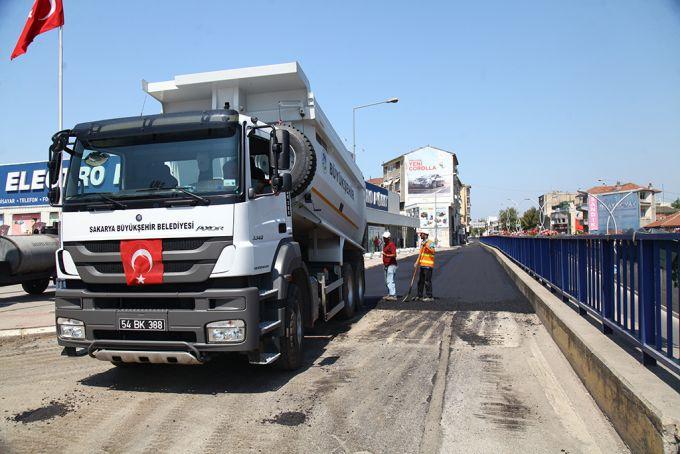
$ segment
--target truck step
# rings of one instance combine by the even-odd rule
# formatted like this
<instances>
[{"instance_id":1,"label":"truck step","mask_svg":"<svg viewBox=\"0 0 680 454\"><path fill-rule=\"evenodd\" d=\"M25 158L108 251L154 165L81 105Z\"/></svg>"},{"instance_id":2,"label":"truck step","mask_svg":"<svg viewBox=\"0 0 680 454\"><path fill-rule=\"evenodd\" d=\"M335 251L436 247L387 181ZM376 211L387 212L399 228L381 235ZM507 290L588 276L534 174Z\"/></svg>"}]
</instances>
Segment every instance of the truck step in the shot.
<instances>
[{"instance_id":1,"label":"truck step","mask_svg":"<svg viewBox=\"0 0 680 454\"><path fill-rule=\"evenodd\" d=\"M250 359L250 364L261 365L268 365L272 363L278 359L281 355L281 353L260 353L259 358Z\"/></svg>"},{"instance_id":2,"label":"truck step","mask_svg":"<svg viewBox=\"0 0 680 454\"><path fill-rule=\"evenodd\" d=\"M325 321L329 320L334 316L341 310L344 308L345 304L344 300L342 301L341 301L328 312L325 316Z\"/></svg>"},{"instance_id":3,"label":"truck step","mask_svg":"<svg viewBox=\"0 0 680 454\"><path fill-rule=\"evenodd\" d=\"M263 335L272 331L280 327L281 325L281 320L277 320L275 321L263 321L259 323L260 334Z\"/></svg>"},{"instance_id":4,"label":"truck step","mask_svg":"<svg viewBox=\"0 0 680 454\"><path fill-rule=\"evenodd\" d=\"M340 278L330 284L325 286L324 289L325 294L328 294L342 286L343 282L343 278Z\"/></svg>"},{"instance_id":5,"label":"truck step","mask_svg":"<svg viewBox=\"0 0 680 454\"><path fill-rule=\"evenodd\" d=\"M273 298L278 294L278 290L274 289L270 290L263 291L259 293L259 297L260 301L264 301Z\"/></svg>"}]
</instances>

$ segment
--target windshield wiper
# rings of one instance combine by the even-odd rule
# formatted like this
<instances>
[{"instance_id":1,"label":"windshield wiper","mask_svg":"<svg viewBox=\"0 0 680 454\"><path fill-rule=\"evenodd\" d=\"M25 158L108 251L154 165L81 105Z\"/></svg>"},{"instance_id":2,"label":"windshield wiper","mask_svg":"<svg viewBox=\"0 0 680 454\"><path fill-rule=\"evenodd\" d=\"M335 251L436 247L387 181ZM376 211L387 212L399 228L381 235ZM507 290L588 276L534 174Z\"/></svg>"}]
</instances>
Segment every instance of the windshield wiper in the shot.
<instances>
[{"instance_id":1,"label":"windshield wiper","mask_svg":"<svg viewBox=\"0 0 680 454\"><path fill-rule=\"evenodd\" d=\"M195 193L189 190L184 187L174 187L170 188L160 187L152 187L150 188L140 189L135 192L154 191L178 191L183 193L189 196L205 205L209 205L211 203L210 200Z\"/></svg>"},{"instance_id":2,"label":"windshield wiper","mask_svg":"<svg viewBox=\"0 0 680 454\"><path fill-rule=\"evenodd\" d=\"M107 202L108 202L118 208L122 209L126 209L127 205L110 197L104 193L94 193L92 194L97 196L101 199Z\"/></svg>"},{"instance_id":3,"label":"windshield wiper","mask_svg":"<svg viewBox=\"0 0 680 454\"><path fill-rule=\"evenodd\" d=\"M172 189L180 191L185 194L206 205L208 205L211 203L210 200L195 193L190 191L183 187L175 187L177 188L172 188Z\"/></svg>"}]
</instances>

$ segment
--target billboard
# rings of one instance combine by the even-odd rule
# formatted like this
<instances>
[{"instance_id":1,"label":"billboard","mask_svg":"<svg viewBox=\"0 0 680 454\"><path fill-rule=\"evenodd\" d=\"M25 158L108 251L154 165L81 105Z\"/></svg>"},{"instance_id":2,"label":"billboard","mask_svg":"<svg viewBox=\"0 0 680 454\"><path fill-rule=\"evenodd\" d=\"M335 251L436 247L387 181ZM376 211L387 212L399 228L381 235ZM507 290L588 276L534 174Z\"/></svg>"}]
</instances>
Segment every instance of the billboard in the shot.
<instances>
[{"instance_id":1,"label":"billboard","mask_svg":"<svg viewBox=\"0 0 680 454\"><path fill-rule=\"evenodd\" d=\"M430 228L435 227L434 208L432 207L420 207L419 214L419 220L420 220L419 224L421 229Z\"/></svg>"},{"instance_id":2,"label":"billboard","mask_svg":"<svg viewBox=\"0 0 680 454\"><path fill-rule=\"evenodd\" d=\"M429 147L425 147L410 153L405 156L404 163L406 167L405 171L405 175L407 182L406 186L409 199L426 198L430 199L436 196L444 198L452 196L453 166L453 159L451 154L447 152Z\"/></svg>"},{"instance_id":3,"label":"billboard","mask_svg":"<svg viewBox=\"0 0 680 454\"><path fill-rule=\"evenodd\" d=\"M0 207L44 206L49 204L48 198L47 165L46 161L16 164L0 165ZM120 164L111 160L99 166L81 166L79 177L85 187L93 187L113 190L118 182L120 174ZM66 177L69 161L64 161L64 181Z\"/></svg>"},{"instance_id":4,"label":"billboard","mask_svg":"<svg viewBox=\"0 0 680 454\"><path fill-rule=\"evenodd\" d=\"M366 207L384 211L388 211L388 205L389 197L388 190L379 186L366 182L365 181L365 186Z\"/></svg>"},{"instance_id":5,"label":"billboard","mask_svg":"<svg viewBox=\"0 0 680 454\"><path fill-rule=\"evenodd\" d=\"M419 224L421 229L440 228L449 228L449 223L448 206L444 205L440 206L438 205L436 210L434 206L421 206L419 212Z\"/></svg>"},{"instance_id":6,"label":"billboard","mask_svg":"<svg viewBox=\"0 0 680 454\"><path fill-rule=\"evenodd\" d=\"M609 219L609 231L614 233L614 221L610 220L611 216L608 210L602 206L603 202L613 213L616 221L616 228L618 232L637 231L640 227L640 201L638 192L618 192L620 193L603 194L598 196L601 201L598 205L598 233L604 234L607 233L607 223Z\"/></svg>"}]
</instances>

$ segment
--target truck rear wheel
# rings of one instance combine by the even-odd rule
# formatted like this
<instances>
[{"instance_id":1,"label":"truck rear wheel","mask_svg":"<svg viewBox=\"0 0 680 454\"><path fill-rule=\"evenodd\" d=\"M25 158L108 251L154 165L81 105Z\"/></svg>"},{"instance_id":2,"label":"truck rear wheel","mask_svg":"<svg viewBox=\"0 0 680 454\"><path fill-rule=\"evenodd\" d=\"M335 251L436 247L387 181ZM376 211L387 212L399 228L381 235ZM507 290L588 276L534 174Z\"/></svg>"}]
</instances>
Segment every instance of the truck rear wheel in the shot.
<instances>
[{"instance_id":1,"label":"truck rear wheel","mask_svg":"<svg viewBox=\"0 0 680 454\"><path fill-rule=\"evenodd\" d=\"M281 356L277 362L278 367L285 370L293 370L301 367L303 352L302 348L303 340L303 326L301 306L302 292L296 282L291 282L288 286L283 324L284 335L279 338L279 345Z\"/></svg>"},{"instance_id":2,"label":"truck rear wheel","mask_svg":"<svg viewBox=\"0 0 680 454\"><path fill-rule=\"evenodd\" d=\"M356 299L355 276L352 267L348 262L342 265L342 277L343 281L342 290L342 297L345 304L342 310L342 314L344 318L348 319L354 316L356 308Z\"/></svg>"},{"instance_id":3,"label":"truck rear wheel","mask_svg":"<svg viewBox=\"0 0 680 454\"><path fill-rule=\"evenodd\" d=\"M291 125L277 125L277 129L284 129L290 132L290 143L293 153L291 153L293 162L290 171L292 182L292 188L291 197L295 197L303 192L310 184L314 176L316 168L316 155L313 146L307 137L299 130Z\"/></svg>"},{"instance_id":4,"label":"truck rear wheel","mask_svg":"<svg viewBox=\"0 0 680 454\"><path fill-rule=\"evenodd\" d=\"M355 277L356 299L356 309L362 308L364 304L365 288L365 270L363 261L363 257L356 262L355 271Z\"/></svg>"},{"instance_id":5,"label":"truck rear wheel","mask_svg":"<svg viewBox=\"0 0 680 454\"><path fill-rule=\"evenodd\" d=\"M42 279L38 279L25 282L21 284L25 292L32 295L40 295L45 291L49 284L49 278Z\"/></svg>"}]
</instances>

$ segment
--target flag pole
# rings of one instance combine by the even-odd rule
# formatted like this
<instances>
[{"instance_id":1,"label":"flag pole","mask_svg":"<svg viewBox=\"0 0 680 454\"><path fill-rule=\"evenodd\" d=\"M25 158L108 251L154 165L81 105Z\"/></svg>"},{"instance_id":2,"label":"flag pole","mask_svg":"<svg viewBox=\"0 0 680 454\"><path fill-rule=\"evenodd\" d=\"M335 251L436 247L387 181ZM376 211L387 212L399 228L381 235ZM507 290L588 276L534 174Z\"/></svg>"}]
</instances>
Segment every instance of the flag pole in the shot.
<instances>
[{"instance_id":1,"label":"flag pole","mask_svg":"<svg viewBox=\"0 0 680 454\"><path fill-rule=\"evenodd\" d=\"M60 132L63 128L63 26L60 26L58 32L58 129Z\"/></svg>"}]
</instances>

